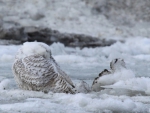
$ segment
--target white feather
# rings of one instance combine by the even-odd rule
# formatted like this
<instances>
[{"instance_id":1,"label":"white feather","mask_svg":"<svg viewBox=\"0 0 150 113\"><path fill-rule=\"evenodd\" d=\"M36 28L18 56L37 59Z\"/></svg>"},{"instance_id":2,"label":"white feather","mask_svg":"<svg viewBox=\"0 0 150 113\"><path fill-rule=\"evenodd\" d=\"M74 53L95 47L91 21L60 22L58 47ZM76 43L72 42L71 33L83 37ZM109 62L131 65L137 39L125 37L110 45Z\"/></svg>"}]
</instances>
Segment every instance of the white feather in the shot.
<instances>
[{"instance_id":1,"label":"white feather","mask_svg":"<svg viewBox=\"0 0 150 113\"><path fill-rule=\"evenodd\" d=\"M51 91L55 92L59 92L74 93L72 89L74 87L73 83L69 77L66 73L62 71L51 55L51 50L50 52L49 46L43 43L37 42L27 42L23 44L22 48L19 50L14 63L13 66L13 71L16 81L21 89L38 91L42 91L47 92Z\"/></svg>"}]
</instances>

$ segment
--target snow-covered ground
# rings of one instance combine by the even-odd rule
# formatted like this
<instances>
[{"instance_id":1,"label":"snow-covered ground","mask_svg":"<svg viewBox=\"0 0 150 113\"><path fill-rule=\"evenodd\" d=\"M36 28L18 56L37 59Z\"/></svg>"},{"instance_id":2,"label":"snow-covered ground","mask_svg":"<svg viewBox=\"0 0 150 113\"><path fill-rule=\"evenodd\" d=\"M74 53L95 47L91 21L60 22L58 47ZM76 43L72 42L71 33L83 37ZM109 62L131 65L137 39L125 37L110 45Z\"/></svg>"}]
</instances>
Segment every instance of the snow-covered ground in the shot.
<instances>
[{"instance_id":1,"label":"snow-covered ground","mask_svg":"<svg viewBox=\"0 0 150 113\"><path fill-rule=\"evenodd\" d=\"M145 113L149 111L150 103L150 93L145 93L148 89L148 83L150 75L150 39L146 38L134 38L132 39L127 39L125 43L118 42L113 45L109 47L87 48L80 49L78 48L69 48L59 43L55 43L50 46L52 54L58 63L61 67L72 79L75 84L81 80L86 81L91 87L92 81L93 83L94 78L98 76L99 72L106 68L109 69L109 64L112 59L117 58L123 58L127 64L127 68L132 70L135 74L135 78L129 79L129 84L126 89L126 87L121 80L122 89L106 89L99 92L93 92L86 94L81 93L73 95L71 94L55 93L49 92L47 95L41 92L25 91L18 89L13 77L11 69L14 57L18 49L21 45L16 46L12 45L8 46L0 46L0 107L1 112L22 112L43 113L43 112L47 113L51 113L55 112L60 113L71 113L69 112L78 113L94 113L92 112L98 113L104 111L109 113L114 112L141 112ZM134 81L139 81L132 85L138 86L139 90L137 91L128 86ZM141 76L146 78L140 78ZM141 79L141 81L137 79Z\"/></svg>"},{"instance_id":2,"label":"snow-covered ground","mask_svg":"<svg viewBox=\"0 0 150 113\"><path fill-rule=\"evenodd\" d=\"M127 68L134 72L135 78L122 81L116 80L116 84L105 87L109 89L102 90L101 92L93 92L86 94L80 93L75 95L59 93L55 93L49 92L47 95L41 92L25 91L19 89L14 80L12 73L11 68L16 52L22 45L8 45L10 46L0 45L0 113L17 113L21 112L26 113L99 113L104 112L108 113L117 112L139 112L146 113L150 112L150 92L149 88L150 66L150 38L146 38L145 36L150 36L150 23L134 22L135 26L114 26L114 24L103 15L93 15L91 12L91 6L86 4L85 0L25 0L27 1L19 0L0 0L0 25L7 28L14 27L14 22L18 23L22 26L40 26L49 27L53 29L56 29L62 32L75 33L81 33L98 37L114 39L118 38L125 41L124 43L118 42L108 47L88 48L69 48L59 43L55 43L50 46L53 55L55 59L64 71L70 76L74 83L76 83L82 80L86 81L91 86L94 79L105 68L109 69L110 61L116 58L123 58L127 64Z\"/></svg>"}]
</instances>

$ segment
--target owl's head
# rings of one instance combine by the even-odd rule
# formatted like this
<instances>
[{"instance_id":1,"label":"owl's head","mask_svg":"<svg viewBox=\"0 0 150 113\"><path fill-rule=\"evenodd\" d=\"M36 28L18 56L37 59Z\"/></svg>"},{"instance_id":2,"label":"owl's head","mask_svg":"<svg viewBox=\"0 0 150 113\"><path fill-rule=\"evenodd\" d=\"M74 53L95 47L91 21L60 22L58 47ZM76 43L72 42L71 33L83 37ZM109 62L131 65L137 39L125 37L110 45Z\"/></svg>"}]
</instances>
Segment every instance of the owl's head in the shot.
<instances>
[{"instance_id":1,"label":"owl's head","mask_svg":"<svg viewBox=\"0 0 150 113\"><path fill-rule=\"evenodd\" d=\"M121 70L119 69L126 68L126 65L123 59L119 58L115 58L117 59L112 60L110 64L110 68L114 71Z\"/></svg>"},{"instance_id":2,"label":"owl's head","mask_svg":"<svg viewBox=\"0 0 150 113\"><path fill-rule=\"evenodd\" d=\"M40 42L25 42L21 48L19 50L16 56L16 58L23 58L27 56L34 55L40 55L47 59L49 59L51 56L51 51L49 46L44 43Z\"/></svg>"}]
</instances>

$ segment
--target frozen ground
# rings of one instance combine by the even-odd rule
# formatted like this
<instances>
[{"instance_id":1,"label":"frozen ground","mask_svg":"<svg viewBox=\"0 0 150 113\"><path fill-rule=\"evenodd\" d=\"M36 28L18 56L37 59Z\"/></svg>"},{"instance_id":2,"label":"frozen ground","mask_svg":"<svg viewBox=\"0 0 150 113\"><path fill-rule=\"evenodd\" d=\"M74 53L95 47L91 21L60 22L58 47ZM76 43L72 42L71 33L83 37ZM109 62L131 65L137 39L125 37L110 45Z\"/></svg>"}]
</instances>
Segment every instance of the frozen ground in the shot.
<instances>
[{"instance_id":1,"label":"frozen ground","mask_svg":"<svg viewBox=\"0 0 150 113\"><path fill-rule=\"evenodd\" d=\"M109 64L112 59L117 58L123 58L127 64L127 67L134 72L136 77L128 81L120 81L113 85L115 86L108 86L115 89L106 89L100 92L93 92L86 94L81 93L73 95L69 94L58 93L54 93L50 92L47 94L40 92L25 91L18 89L13 78L11 68L13 61L15 55L18 49L21 45L16 46L12 45L6 46L0 46L0 112L5 113L17 113L21 112L26 113L92 113L99 113L104 112L108 113L117 112L117 113L124 112L133 112L146 113L150 112L150 97L149 90L150 64L150 39L145 37L150 37L150 24L147 22L133 22L131 26L119 26L115 25L103 15L91 15L91 5L89 4L87 5L85 1L78 0L25 0L27 1L19 0L0 0L0 26L7 27L5 28L13 27L19 24L22 26L40 26L49 27L53 29L56 29L62 32L75 33L80 33L94 36L102 38L111 38L113 39L118 38L126 41L123 43L118 42L113 45L109 47L95 48L84 48L81 50L78 48L68 48L59 43L50 46L53 55L56 60L61 67L72 79L75 84L80 80L84 80L91 86L93 79L105 68L109 68ZM138 86L139 89L136 92L132 86ZM123 17L126 16L122 11ZM109 15L115 14L115 11ZM133 15L127 15L129 18ZM124 86L120 89L121 85ZM119 83L120 87L117 87ZM127 37L129 38L122 38ZM146 78L139 78L144 77Z\"/></svg>"},{"instance_id":2,"label":"frozen ground","mask_svg":"<svg viewBox=\"0 0 150 113\"><path fill-rule=\"evenodd\" d=\"M73 95L69 94L57 93L53 93L51 92L47 94L40 92L24 91L19 89L16 85L12 74L11 67L13 60L19 46L9 45L11 46L2 46L1 44L0 49L0 108L1 112L13 112L17 113L18 112L47 113L51 113L55 112L60 113L71 113L69 112L78 113L94 113L92 112L98 113L104 111L109 113L114 112L141 112L145 113L149 111L150 103L150 97L149 93L146 94L143 90L139 91L135 91L131 89L106 89L100 92L93 92L86 94L81 93ZM145 77L144 82L148 81L150 76L150 39L146 38L138 38L134 39L127 39L125 43L121 43L119 42L109 47L95 48L93 49L89 48L85 48L81 50L78 48L72 48L64 47L61 43L56 43L50 46L53 55L56 60L60 65L63 70L67 72L67 73L72 79L75 84L80 80L84 80L91 86L93 80L98 74L100 72L105 68L109 68L109 64L112 59L117 58L124 58L127 64L128 69L132 69L135 74L136 78L132 78L133 80L142 79L138 77ZM139 89L143 87L142 83L138 82L132 85L135 85L139 87ZM145 91L150 88L145 87ZM123 83L121 84L125 87Z\"/></svg>"}]
</instances>

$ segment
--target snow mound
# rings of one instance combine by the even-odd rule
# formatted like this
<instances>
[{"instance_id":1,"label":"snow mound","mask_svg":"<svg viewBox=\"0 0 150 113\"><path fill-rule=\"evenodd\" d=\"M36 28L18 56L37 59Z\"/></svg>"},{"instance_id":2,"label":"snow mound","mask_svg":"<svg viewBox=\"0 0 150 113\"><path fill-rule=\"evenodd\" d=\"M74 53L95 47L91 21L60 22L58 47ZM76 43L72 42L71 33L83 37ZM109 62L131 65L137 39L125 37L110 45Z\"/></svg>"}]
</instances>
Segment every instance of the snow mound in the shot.
<instances>
[{"instance_id":1,"label":"snow mound","mask_svg":"<svg viewBox=\"0 0 150 113\"><path fill-rule=\"evenodd\" d=\"M127 90L125 89L133 91L145 92L145 94L150 95L150 87L149 82L150 84L150 78L142 77L138 78L134 78L126 80L121 80L113 84L114 85L102 86L105 88L109 88L118 89Z\"/></svg>"},{"instance_id":2,"label":"snow mound","mask_svg":"<svg viewBox=\"0 0 150 113\"><path fill-rule=\"evenodd\" d=\"M9 79L5 79L1 81L0 82L0 90L4 90L8 89L10 84L10 80Z\"/></svg>"},{"instance_id":3,"label":"snow mound","mask_svg":"<svg viewBox=\"0 0 150 113\"><path fill-rule=\"evenodd\" d=\"M120 71L118 71L112 74L105 75L101 77L98 79L99 83L103 84L104 85L110 85L115 83L121 80L127 80L135 77L134 73L133 72L133 71L127 69L123 69Z\"/></svg>"}]
</instances>

